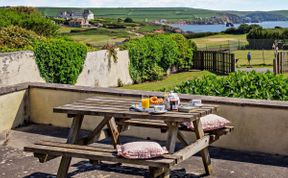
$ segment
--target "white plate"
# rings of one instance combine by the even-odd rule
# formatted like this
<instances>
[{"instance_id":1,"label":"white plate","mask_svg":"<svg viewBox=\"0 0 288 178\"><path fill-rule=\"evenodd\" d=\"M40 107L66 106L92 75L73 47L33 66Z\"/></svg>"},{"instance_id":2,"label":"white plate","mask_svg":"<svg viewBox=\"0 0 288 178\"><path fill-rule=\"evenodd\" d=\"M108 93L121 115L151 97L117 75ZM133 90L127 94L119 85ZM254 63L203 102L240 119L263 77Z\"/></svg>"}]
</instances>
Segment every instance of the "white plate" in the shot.
<instances>
[{"instance_id":1,"label":"white plate","mask_svg":"<svg viewBox=\"0 0 288 178\"><path fill-rule=\"evenodd\" d=\"M164 111L150 111L147 113L152 114L163 114L169 111L165 110L162 110Z\"/></svg>"},{"instance_id":2,"label":"white plate","mask_svg":"<svg viewBox=\"0 0 288 178\"><path fill-rule=\"evenodd\" d=\"M202 107L204 105L202 104L196 104L193 106L198 107Z\"/></svg>"}]
</instances>

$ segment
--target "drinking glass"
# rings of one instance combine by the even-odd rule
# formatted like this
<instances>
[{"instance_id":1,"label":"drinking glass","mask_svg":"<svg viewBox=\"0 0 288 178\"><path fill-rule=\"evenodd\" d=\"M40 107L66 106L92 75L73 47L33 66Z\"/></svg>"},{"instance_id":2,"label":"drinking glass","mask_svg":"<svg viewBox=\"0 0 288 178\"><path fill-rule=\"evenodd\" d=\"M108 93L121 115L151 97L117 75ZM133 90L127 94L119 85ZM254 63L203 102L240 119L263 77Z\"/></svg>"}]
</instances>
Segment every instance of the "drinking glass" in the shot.
<instances>
[{"instance_id":1,"label":"drinking glass","mask_svg":"<svg viewBox=\"0 0 288 178\"><path fill-rule=\"evenodd\" d=\"M142 104L142 108L145 109L149 108L150 106L150 100L149 96L145 95L142 95L142 99L141 100Z\"/></svg>"}]
</instances>

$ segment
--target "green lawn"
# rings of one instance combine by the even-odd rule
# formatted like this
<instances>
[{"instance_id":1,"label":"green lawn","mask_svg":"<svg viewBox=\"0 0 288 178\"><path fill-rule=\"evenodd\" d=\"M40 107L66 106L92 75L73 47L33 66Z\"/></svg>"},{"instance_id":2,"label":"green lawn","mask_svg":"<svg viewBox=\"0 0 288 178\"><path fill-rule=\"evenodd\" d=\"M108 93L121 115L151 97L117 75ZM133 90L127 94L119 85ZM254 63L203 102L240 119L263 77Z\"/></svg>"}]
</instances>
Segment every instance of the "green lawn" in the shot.
<instances>
[{"instance_id":1,"label":"green lawn","mask_svg":"<svg viewBox=\"0 0 288 178\"><path fill-rule=\"evenodd\" d=\"M251 61L251 65L262 65L264 64L272 66L273 64L274 55L274 51L272 50L239 50L232 52L235 54L235 58L239 60L237 64L237 65L242 66L248 65L247 55L249 51L250 52L252 57Z\"/></svg>"},{"instance_id":2,"label":"green lawn","mask_svg":"<svg viewBox=\"0 0 288 178\"><path fill-rule=\"evenodd\" d=\"M62 27L61 30L64 34L70 37L76 41L83 42L91 45L95 47L101 47L107 43L107 42L112 43L120 42L126 39L127 38L135 36L133 35L135 34L128 33L127 30L121 29L114 29L116 30L102 28L96 29L74 28L66 27ZM75 32L71 33L69 32L73 29L81 30L79 32Z\"/></svg>"},{"instance_id":3,"label":"green lawn","mask_svg":"<svg viewBox=\"0 0 288 178\"><path fill-rule=\"evenodd\" d=\"M197 44L197 47L201 49L206 48L227 48L229 44L230 47L235 47L242 46L248 44L247 40L246 39L246 34L242 35L236 35L222 34L219 34L210 36L207 37L191 39L193 41Z\"/></svg>"},{"instance_id":4,"label":"green lawn","mask_svg":"<svg viewBox=\"0 0 288 178\"><path fill-rule=\"evenodd\" d=\"M120 88L127 89L139 90L154 91L159 91L159 90L164 88L168 89L172 89L174 87L178 84L185 81L197 78L202 77L205 75L213 74L211 72L205 71L194 71L192 72L185 72L174 74L171 75L160 81L149 82L138 84L132 85L128 85Z\"/></svg>"},{"instance_id":5,"label":"green lawn","mask_svg":"<svg viewBox=\"0 0 288 178\"><path fill-rule=\"evenodd\" d=\"M246 39L246 35L238 35L220 34L216 34L218 35L214 35L206 37L201 38L191 39L193 41L197 43L198 48L202 49L207 47L208 49L211 48L227 48L229 44L232 49L237 49L237 48L248 44L247 40ZM266 65L271 67L273 64L274 55L274 51L272 50L237 50L232 52L235 54L235 58L238 59L238 64L237 62L238 67L244 66L243 67L248 65L247 57L247 53L250 51L252 56L251 65L256 66L266 66Z\"/></svg>"},{"instance_id":6,"label":"green lawn","mask_svg":"<svg viewBox=\"0 0 288 178\"><path fill-rule=\"evenodd\" d=\"M288 78L288 73L284 73L284 75L283 73L284 77Z\"/></svg>"},{"instance_id":7,"label":"green lawn","mask_svg":"<svg viewBox=\"0 0 288 178\"><path fill-rule=\"evenodd\" d=\"M141 33L154 32L156 30L161 30L162 28L162 26L154 25L146 25L144 26L139 28L139 29L136 31Z\"/></svg>"}]
</instances>

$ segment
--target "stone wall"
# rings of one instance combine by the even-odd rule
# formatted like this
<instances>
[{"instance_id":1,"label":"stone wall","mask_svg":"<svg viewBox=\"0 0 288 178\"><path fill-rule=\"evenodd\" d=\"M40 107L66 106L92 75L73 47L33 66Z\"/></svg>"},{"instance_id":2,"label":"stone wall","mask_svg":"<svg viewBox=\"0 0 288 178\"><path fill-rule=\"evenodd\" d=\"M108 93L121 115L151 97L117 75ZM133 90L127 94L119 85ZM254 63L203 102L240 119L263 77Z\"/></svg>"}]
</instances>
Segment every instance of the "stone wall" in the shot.
<instances>
[{"instance_id":1,"label":"stone wall","mask_svg":"<svg viewBox=\"0 0 288 178\"><path fill-rule=\"evenodd\" d=\"M118 58L116 63L114 63L114 59L112 58L110 59L108 58L106 49L101 51L93 52L88 53L87 56L84 66L84 68L82 72L78 78L76 85L83 86L90 86L111 87L118 86L119 82L123 84L132 84L132 80L129 74L129 69L128 71L129 63L129 58L128 51L118 51L117 54ZM111 67L109 67L109 60L110 60L111 63Z\"/></svg>"},{"instance_id":2,"label":"stone wall","mask_svg":"<svg viewBox=\"0 0 288 178\"><path fill-rule=\"evenodd\" d=\"M82 73L80 74L78 79L76 85L97 87L111 87L118 86L119 83L126 84L131 84L132 80L129 74L128 66L129 64L129 58L128 51L118 51L118 62L114 63L113 59L111 59L111 67L108 66L108 62L107 51L103 50L101 51L93 52L89 52L87 55ZM19 83L28 82L45 82L43 78L40 75L35 59L33 52L29 51L18 51L20 52L4 53L0 53L0 86L4 86L11 85Z\"/></svg>"},{"instance_id":3,"label":"stone wall","mask_svg":"<svg viewBox=\"0 0 288 178\"><path fill-rule=\"evenodd\" d=\"M33 52L29 51L18 51L20 52L4 53L0 53L0 86L11 85L20 83L25 82L44 82L40 75L38 68L36 64L35 59Z\"/></svg>"}]
</instances>

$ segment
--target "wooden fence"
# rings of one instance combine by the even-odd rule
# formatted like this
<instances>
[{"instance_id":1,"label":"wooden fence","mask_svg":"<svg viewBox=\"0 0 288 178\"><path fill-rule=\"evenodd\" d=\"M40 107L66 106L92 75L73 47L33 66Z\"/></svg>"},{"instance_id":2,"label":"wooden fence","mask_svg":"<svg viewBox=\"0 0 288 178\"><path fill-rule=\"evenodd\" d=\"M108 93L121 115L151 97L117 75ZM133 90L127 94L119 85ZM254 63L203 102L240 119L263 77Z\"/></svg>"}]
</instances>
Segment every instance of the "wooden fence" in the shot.
<instances>
[{"instance_id":1,"label":"wooden fence","mask_svg":"<svg viewBox=\"0 0 288 178\"><path fill-rule=\"evenodd\" d=\"M220 74L228 74L232 72L235 72L235 58L234 54L227 53L223 52L215 51L198 51L194 53L194 55L193 68L196 69L204 70L208 70L215 73Z\"/></svg>"},{"instance_id":2,"label":"wooden fence","mask_svg":"<svg viewBox=\"0 0 288 178\"><path fill-rule=\"evenodd\" d=\"M275 74L282 74L286 72L288 72L288 52L278 52L276 55L276 59L273 60L273 70Z\"/></svg>"}]
</instances>

